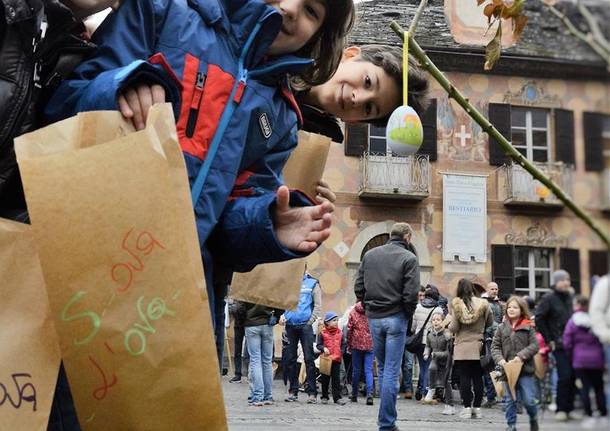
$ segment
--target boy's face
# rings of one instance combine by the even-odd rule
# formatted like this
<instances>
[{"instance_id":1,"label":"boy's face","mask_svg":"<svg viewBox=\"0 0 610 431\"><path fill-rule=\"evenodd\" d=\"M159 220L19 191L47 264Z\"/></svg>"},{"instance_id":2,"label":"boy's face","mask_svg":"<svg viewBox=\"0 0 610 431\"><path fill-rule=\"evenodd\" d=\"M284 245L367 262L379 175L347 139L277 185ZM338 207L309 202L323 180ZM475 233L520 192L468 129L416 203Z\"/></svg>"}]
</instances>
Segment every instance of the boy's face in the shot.
<instances>
[{"instance_id":1,"label":"boy's face","mask_svg":"<svg viewBox=\"0 0 610 431\"><path fill-rule=\"evenodd\" d=\"M433 329L436 331L439 331L442 327L443 318L438 314L434 314L431 319Z\"/></svg>"},{"instance_id":2,"label":"boy's face","mask_svg":"<svg viewBox=\"0 0 610 431\"><path fill-rule=\"evenodd\" d=\"M310 101L326 112L335 116L348 123L361 122L385 117L400 105L401 96L399 87L395 80L380 67L366 61L362 61L359 47L350 47L345 50L340 64L337 71L330 80L323 84L313 87L310 92L311 96Z\"/></svg>"},{"instance_id":3,"label":"boy's face","mask_svg":"<svg viewBox=\"0 0 610 431\"><path fill-rule=\"evenodd\" d=\"M339 321L338 317L336 317L331 320L327 322L326 323L327 327L332 328L337 328L338 326L338 321Z\"/></svg>"},{"instance_id":4,"label":"boy's face","mask_svg":"<svg viewBox=\"0 0 610 431\"><path fill-rule=\"evenodd\" d=\"M326 0L265 0L265 2L283 14L283 23L280 31L278 35L271 45L268 54L274 56L295 53L308 43L320 28L324 21L326 14Z\"/></svg>"}]
</instances>

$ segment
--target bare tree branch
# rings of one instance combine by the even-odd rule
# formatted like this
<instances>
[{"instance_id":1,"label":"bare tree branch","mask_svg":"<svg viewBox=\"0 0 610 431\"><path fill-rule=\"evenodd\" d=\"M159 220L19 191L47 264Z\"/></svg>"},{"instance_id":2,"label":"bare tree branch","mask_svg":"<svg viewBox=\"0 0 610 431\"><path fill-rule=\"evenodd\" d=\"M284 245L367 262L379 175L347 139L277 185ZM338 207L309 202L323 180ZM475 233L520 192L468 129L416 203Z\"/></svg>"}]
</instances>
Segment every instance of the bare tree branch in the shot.
<instances>
[{"instance_id":1,"label":"bare tree branch","mask_svg":"<svg viewBox=\"0 0 610 431\"><path fill-rule=\"evenodd\" d=\"M409 33L413 35L416 30L417 25L423 11L427 5L428 1L429 0L421 0L420 4L409 27Z\"/></svg>"},{"instance_id":2,"label":"bare tree branch","mask_svg":"<svg viewBox=\"0 0 610 431\"><path fill-rule=\"evenodd\" d=\"M607 64L610 69L610 51L606 49L594 40L590 38L584 33L575 27L575 25L571 22L567 16L552 5L540 0L547 8L549 10L564 23L570 33L590 46Z\"/></svg>"},{"instance_id":3,"label":"bare tree branch","mask_svg":"<svg viewBox=\"0 0 610 431\"><path fill-rule=\"evenodd\" d=\"M580 14L585 18L593 36L597 43L606 49L606 51L610 52L610 41L608 41L601 30L598 22L594 15L586 7L581 0L578 0L578 7Z\"/></svg>"}]
</instances>

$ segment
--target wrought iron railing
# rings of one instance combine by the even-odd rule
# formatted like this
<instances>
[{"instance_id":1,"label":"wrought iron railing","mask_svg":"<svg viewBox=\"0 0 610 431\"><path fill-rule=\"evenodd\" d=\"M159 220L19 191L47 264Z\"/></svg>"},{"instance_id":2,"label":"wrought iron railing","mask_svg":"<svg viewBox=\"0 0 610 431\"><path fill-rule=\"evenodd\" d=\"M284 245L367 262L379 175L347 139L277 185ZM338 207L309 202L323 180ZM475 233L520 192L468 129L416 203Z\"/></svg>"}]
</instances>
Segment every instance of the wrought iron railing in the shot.
<instances>
[{"instance_id":1,"label":"wrought iron railing","mask_svg":"<svg viewBox=\"0 0 610 431\"><path fill-rule=\"evenodd\" d=\"M562 205L561 201L547 188L541 183L530 175L527 171L517 164L512 164L503 166L505 193L505 202L516 203L522 203ZM573 167L560 162L541 163L537 162L533 164L561 188L570 196L572 196L573 175L574 171Z\"/></svg>"},{"instance_id":2,"label":"wrought iron railing","mask_svg":"<svg viewBox=\"0 0 610 431\"><path fill-rule=\"evenodd\" d=\"M388 155L379 155L364 153L360 160L360 194L381 195L392 195L400 197L407 197L426 198L430 193L430 164L428 155L417 155L405 157L400 157Z\"/></svg>"}]
</instances>

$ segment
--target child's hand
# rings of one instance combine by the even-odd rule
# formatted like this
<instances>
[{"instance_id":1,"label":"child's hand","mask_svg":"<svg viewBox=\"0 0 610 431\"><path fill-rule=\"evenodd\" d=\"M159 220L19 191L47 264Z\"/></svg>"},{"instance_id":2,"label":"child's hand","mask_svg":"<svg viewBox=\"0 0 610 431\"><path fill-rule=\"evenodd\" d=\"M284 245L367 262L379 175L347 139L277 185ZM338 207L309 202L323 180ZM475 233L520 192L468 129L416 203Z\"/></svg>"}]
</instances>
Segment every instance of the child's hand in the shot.
<instances>
[{"instance_id":1,"label":"child's hand","mask_svg":"<svg viewBox=\"0 0 610 431\"><path fill-rule=\"evenodd\" d=\"M499 365L503 367L506 363L507 362L503 359L499 361L498 364Z\"/></svg>"},{"instance_id":2,"label":"child's hand","mask_svg":"<svg viewBox=\"0 0 610 431\"><path fill-rule=\"evenodd\" d=\"M165 91L163 87L159 85L138 84L137 86L125 89L119 96L118 103L121 114L127 119L131 119L137 131L144 129L149 109L156 103L164 103L166 100Z\"/></svg>"},{"instance_id":3,"label":"child's hand","mask_svg":"<svg viewBox=\"0 0 610 431\"><path fill-rule=\"evenodd\" d=\"M281 315L279 319L279 325L284 326L286 323L286 319L284 315Z\"/></svg>"},{"instance_id":4,"label":"child's hand","mask_svg":"<svg viewBox=\"0 0 610 431\"><path fill-rule=\"evenodd\" d=\"M330 355L330 353L329 349L325 347L324 350L324 354L326 355Z\"/></svg>"},{"instance_id":5,"label":"child's hand","mask_svg":"<svg viewBox=\"0 0 610 431\"><path fill-rule=\"evenodd\" d=\"M332 203L336 202L336 195L330 188L327 182L323 180L320 180L316 188L317 194L315 198L317 202L322 203L326 200Z\"/></svg>"},{"instance_id":6,"label":"child's hand","mask_svg":"<svg viewBox=\"0 0 610 431\"><path fill-rule=\"evenodd\" d=\"M316 206L291 208L289 204L289 189L285 186L281 186L277 192L277 200L275 212L273 216L274 222L274 229L278 239L282 245L293 251L304 253L308 253L313 251L325 240L330 236L331 217L330 213L335 209L331 202L326 201Z\"/></svg>"},{"instance_id":7,"label":"child's hand","mask_svg":"<svg viewBox=\"0 0 610 431\"><path fill-rule=\"evenodd\" d=\"M523 360L518 356L517 356L510 362L523 363Z\"/></svg>"}]
</instances>

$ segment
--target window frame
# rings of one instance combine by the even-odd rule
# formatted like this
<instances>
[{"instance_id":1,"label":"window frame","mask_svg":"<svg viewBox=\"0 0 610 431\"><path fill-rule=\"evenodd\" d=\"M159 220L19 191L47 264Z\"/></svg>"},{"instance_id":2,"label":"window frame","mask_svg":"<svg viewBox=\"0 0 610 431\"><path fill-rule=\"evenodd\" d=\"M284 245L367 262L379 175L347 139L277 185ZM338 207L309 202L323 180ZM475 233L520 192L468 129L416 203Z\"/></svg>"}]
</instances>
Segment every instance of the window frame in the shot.
<instances>
[{"instance_id":1,"label":"window frame","mask_svg":"<svg viewBox=\"0 0 610 431\"><path fill-rule=\"evenodd\" d=\"M511 144L516 150L525 149L525 158L531 162L534 162L533 154L535 150L546 150L547 158L546 162L536 162L537 163L551 163L554 161L552 149L552 143L553 141L551 135L552 130L551 117L552 110L548 108L544 108L523 106L511 105ZM532 118L533 116L533 110L538 110L546 112L546 127L534 127ZM512 111L516 109L525 111L525 126L514 126L512 120ZM546 131L546 146L534 146L533 139L533 131ZM513 144L513 130L525 131L525 145L520 145L518 146Z\"/></svg>"},{"instance_id":2,"label":"window frame","mask_svg":"<svg viewBox=\"0 0 610 431\"><path fill-rule=\"evenodd\" d=\"M551 291L550 287L542 287L540 288L536 286L536 272L548 272L549 276L549 284L550 282L550 277L554 270L556 254L555 250L551 248L522 246L515 246L515 253L518 253L518 249L527 249L528 253L528 267L517 266L516 260L514 265L515 291L514 289L515 294L522 296L526 295L536 299L538 298L538 294L542 295ZM547 250L549 253L549 268L537 267L535 261L535 250ZM527 271L528 277L528 285L527 292L516 286L517 274L518 271Z\"/></svg>"},{"instance_id":3,"label":"window frame","mask_svg":"<svg viewBox=\"0 0 610 431\"><path fill-rule=\"evenodd\" d=\"M385 156L388 154L387 138L386 138L385 134L381 136L379 135L373 134L373 125L367 124L368 137L367 140L367 151L370 155ZM379 140L383 139L385 146L385 150L383 153L379 152L371 152L371 139ZM383 128L377 127L379 130Z\"/></svg>"}]
</instances>

